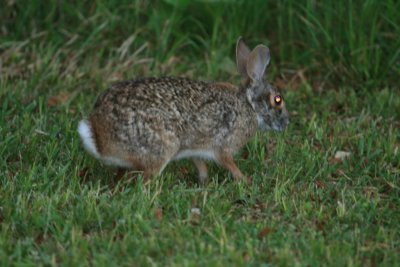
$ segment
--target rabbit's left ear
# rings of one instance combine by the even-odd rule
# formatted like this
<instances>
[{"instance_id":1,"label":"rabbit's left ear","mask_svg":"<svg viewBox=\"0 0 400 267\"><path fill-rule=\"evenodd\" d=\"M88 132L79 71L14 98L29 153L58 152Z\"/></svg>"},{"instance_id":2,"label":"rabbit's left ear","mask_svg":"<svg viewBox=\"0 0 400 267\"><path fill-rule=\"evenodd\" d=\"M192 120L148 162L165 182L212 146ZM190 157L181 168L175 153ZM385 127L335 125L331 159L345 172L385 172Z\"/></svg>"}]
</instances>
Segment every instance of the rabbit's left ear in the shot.
<instances>
[{"instance_id":1,"label":"rabbit's left ear","mask_svg":"<svg viewBox=\"0 0 400 267\"><path fill-rule=\"evenodd\" d=\"M270 61L270 55L269 48L263 45L259 45L255 47L255 48L250 54L248 59L247 62L246 68L248 77L254 82L258 81L262 81L266 68L268 65Z\"/></svg>"},{"instance_id":2,"label":"rabbit's left ear","mask_svg":"<svg viewBox=\"0 0 400 267\"><path fill-rule=\"evenodd\" d=\"M238 71L242 77L247 78L247 62L251 51L248 47L244 42L242 37L239 37L237 41L236 50L236 59L237 67Z\"/></svg>"}]
</instances>

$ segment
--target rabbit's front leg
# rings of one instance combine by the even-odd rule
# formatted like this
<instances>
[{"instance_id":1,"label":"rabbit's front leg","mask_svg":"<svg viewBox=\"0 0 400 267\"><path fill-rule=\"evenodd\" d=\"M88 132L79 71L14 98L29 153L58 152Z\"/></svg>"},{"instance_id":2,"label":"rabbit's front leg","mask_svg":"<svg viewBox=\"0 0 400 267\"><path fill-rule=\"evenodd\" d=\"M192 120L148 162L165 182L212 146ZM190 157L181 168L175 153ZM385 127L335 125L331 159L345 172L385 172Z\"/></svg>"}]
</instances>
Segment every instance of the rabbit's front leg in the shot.
<instances>
[{"instance_id":1,"label":"rabbit's front leg","mask_svg":"<svg viewBox=\"0 0 400 267\"><path fill-rule=\"evenodd\" d=\"M199 182L201 185L205 185L207 183L208 179L208 169L206 163L201 159L195 158L194 157L193 162L198 170Z\"/></svg>"},{"instance_id":2,"label":"rabbit's front leg","mask_svg":"<svg viewBox=\"0 0 400 267\"><path fill-rule=\"evenodd\" d=\"M235 163L231 154L226 152L220 152L217 156L216 158L218 162L221 166L225 168L231 172L233 176L236 181L244 180L245 176L243 174L240 170Z\"/></svg>"}]
</instances>

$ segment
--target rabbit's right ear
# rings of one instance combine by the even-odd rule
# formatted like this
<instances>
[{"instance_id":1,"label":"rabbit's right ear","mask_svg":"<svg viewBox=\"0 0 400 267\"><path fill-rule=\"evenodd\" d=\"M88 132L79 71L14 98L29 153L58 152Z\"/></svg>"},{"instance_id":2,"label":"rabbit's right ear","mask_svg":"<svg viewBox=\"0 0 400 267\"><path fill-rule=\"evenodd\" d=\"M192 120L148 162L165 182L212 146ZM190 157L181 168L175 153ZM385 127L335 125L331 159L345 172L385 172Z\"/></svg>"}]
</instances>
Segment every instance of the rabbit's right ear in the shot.
<instances>
[{"instance_id":1,"label":"rabbit's right ear","mask_svg":"<svg viewBox=\"0 0 400 267\"><path fill-rule=\"evenodd\" d=\"M257 82L262 81L265 72L268 65L270 61L270 55L269 48L263 45L259 45L250 53L246 68L248 77L254 82Z\"/></svg>"},{"instance_id":2,"label":"rabbit's right ear","mask_svg":"<svg viewBox=\"0 0 400 267\"><path fill-rule=\"evenodd\" d=\"M236 60L238 72L240 73L242 77L246 78L248 77L247 70L247 62L250 55L251 51L248 47L244 42L242 37L239 37L237 41L236 50Z\"/></svg>"}]
</instances>

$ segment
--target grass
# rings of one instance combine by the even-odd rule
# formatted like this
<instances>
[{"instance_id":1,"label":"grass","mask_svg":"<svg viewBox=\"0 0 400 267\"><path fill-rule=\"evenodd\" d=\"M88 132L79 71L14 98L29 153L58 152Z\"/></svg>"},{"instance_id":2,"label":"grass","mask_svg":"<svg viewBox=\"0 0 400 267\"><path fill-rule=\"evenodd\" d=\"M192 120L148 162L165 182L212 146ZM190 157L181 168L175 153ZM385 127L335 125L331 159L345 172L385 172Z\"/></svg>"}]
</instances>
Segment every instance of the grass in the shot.
<instances>
[{"instance_id":1,"label":"grass","mask_svg":"<svg viewBox=\"0 0 400 267\"><path fill-rule=\"evenodd\" d=\"M57 1L46 6L34 1L24 4L10 1L0 11L3 23L0 36L0 260L2 266L94 265L99 266L142 265L259 266L395 266L400 263L400 93L395 82L399 72L399 18L395 11L399 9L397 1L334 2L320 1L243 2L161 1L152 2L100 1ZM205 187L197 186L195 170L190 162L182 161L169 165L162 176L153 179L149 185L133 184L128 178L112 186L114 170L103 166L84 152L76 131L78 121L89 112L98 94L114 81L152 75L183 75L198 79L239 81L234 66L234 43L238 35L244 35L251 45L266 43L271 47L273 61L268 77L282 88L291 114L291 124L285 133L258 133L236 157L239 168L255 180L251 186L233 183L229 174L215 165L211 165L212 181ZM342 161L334 158L336 151L350 152L352 156Z\"/></svg>"}]
</instances>

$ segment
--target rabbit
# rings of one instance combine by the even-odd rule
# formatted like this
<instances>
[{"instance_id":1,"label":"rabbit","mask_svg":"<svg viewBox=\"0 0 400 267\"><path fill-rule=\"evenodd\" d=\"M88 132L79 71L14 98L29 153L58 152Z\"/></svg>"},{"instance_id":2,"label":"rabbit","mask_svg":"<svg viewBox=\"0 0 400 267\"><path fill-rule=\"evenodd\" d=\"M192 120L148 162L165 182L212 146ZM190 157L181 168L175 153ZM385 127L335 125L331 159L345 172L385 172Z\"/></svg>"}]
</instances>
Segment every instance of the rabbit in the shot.
<instances>
[{"instance_id":1,"label":"rabbit","mask_svg":"<svg viewBox=\"0 0 400 267\"><path fill-rule=\"evenodd\" d=\"M200 183L205 184L208 178L207 166L205 160L211 160L230 171L235 180L241 180L245 177L233 160L233 154L246 144L256 133L258 129L263 130L283 131L289 123L289 116L283 98L274 86L264 79L266 68L270 61L270 53L268 47L260 44L251 51L240 36L237 42L236 49L237 68L242 78L240 85L236 86L229 83L196 81L185 78L142 78L130 81L118 82L99 96L89 117L79 122L78 130L85 149L96 158L105 164L142 171L145 183L152 176L160 175L167 164L173 160L191 158L197 169Z\"/></svg>"}]
</instances>

